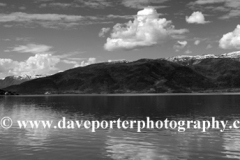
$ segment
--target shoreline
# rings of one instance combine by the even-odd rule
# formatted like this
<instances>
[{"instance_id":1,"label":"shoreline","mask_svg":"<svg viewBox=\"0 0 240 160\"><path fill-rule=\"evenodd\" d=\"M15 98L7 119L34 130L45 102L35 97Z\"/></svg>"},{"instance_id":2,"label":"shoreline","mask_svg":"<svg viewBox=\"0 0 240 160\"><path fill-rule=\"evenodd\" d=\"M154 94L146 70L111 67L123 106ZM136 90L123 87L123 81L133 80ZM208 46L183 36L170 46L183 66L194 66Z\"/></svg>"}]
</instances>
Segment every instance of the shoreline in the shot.
<instances>
[{"instance_id":1,"label":"shoreline","mask_svg":"<svg viewBox=\"0 0 240 160\"><path fill-rule=\"evenodd\" d=\"M31 97L40 97L38 96L45 97L63 96L202 96L200 95L204 96L209 95L209 96L220 95L240 95L240 92L221 92L203 93L199 93L195 92L197 93L133 93L115 94L98 94L92 93L94 94L46 94L48 95L42 94L30 94L12 95L0 95L0 97L26 97L24 96Z\"/></svg>"}]
</instances>

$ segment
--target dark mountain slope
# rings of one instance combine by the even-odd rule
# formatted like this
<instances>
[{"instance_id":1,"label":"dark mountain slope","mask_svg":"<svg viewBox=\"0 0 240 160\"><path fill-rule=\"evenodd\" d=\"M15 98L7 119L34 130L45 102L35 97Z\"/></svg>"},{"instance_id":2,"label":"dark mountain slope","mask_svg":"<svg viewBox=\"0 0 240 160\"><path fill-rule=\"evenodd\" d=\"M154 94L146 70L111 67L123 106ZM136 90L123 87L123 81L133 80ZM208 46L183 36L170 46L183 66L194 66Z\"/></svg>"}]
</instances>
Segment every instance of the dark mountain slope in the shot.
<instances>
[{"instance_id":1,"label":"dark mountain slope","mask_svg":"<svg viewBox=\"0 0 240 160\"><path fill-rule=\"evenodd\" d=\"M5 88L9 86L14 85L20 84L24 82L28 81L32 78L28 77L24 77L18 76L19 77L15 76L9 76L4 79L0 79L0 88Z\"/></svg>"},{"instance_id":2,"label":"dark mountain slope","mask_svg":"<svg viewBox=\"0 0 240 160\"><path fill-rule=\"evenodd\" d=\"M204 59L199 62L200 63L192 64L191 67L192 69L201 74L215 81L215 84L219 86L220 87L228 87L232 88L232 87L236 88L240 87L240 63L239 59L225 58L226 59L221 58L217 58L213 59L212 58L208 59Z\"/></svg>"},{"instance_id":3,"label":"dark mountain slope","mask_svg":"<svg viewBox=\"0 0 240 160\"><path fill-rule=\"evenodd\" d=\"M133 62L127 63L104 63L94 64L89 66L76 68L47 77L33 80L17 85L6 88L6 90L14 91L21 94L44 94L45 92L58 93L123 93L136 92L140 93L145 92L190 92L193 90L203 90L206 88L214 87L213 82L201 74L196 72L190 68L176 63L160 59L157 60L144 59Z\"/></svg>"}]
</instances>

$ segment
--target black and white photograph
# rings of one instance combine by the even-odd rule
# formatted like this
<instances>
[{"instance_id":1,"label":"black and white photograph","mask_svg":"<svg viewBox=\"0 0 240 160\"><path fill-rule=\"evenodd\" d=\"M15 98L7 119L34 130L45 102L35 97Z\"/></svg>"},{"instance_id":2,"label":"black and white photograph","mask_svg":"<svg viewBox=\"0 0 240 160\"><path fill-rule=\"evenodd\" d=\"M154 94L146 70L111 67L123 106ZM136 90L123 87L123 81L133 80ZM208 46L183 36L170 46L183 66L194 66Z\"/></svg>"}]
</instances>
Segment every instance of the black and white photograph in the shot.
<instances>
[{"instance_id":1,"label":"black and white photograph","mask_svg":"<svg viewBox=\"0 0 240 160\"><path fill-rule=\"evenodd\" d=\"M0 0L0 160L240 160L240 0Z\"/></svg>"}]
</instances>

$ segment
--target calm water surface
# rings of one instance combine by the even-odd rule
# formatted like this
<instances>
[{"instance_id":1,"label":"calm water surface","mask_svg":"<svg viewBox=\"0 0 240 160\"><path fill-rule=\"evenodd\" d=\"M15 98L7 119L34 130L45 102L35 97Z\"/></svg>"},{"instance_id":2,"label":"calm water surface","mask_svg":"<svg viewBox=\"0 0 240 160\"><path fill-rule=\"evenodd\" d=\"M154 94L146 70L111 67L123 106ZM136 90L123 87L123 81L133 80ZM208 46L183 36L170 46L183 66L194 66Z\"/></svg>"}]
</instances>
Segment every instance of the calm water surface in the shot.
<instances>
[{"instance_id":1,"label":"calm water surface","mask_svg":"<svg viewBox=\"0 0 240 160\"><path fill-rule=\"evenodd\" d=\"M145 130L141 133L137 133L135 129L124 130L114 129L100 129L94 134L90 130L84 129L61 130L59 129L17 129L16 120L52 120L57 121L64 117L68 119L77 120L85 119L88 120L116 120L119 118L124 119L145 120L147 116L154 120L163 120L166 118L173 120L185 120L208 119L213 116L222 120L240 120L240 95L196 95L190 96L184 95L176 96L164 95L158 96L153 96L32 96L0 97L0 117L8 116L12 118L15 122L12 128L7 130L0 128L0 160L103 160L183 160L214 159L219 160L240 159L240 130L234 129L229 129L222 133L217 130L210 130L206 133L203 133L199 130L190 129L183 133L179 133L175 130L154 129L150 130Z\"/></svg>"}]
</instances>

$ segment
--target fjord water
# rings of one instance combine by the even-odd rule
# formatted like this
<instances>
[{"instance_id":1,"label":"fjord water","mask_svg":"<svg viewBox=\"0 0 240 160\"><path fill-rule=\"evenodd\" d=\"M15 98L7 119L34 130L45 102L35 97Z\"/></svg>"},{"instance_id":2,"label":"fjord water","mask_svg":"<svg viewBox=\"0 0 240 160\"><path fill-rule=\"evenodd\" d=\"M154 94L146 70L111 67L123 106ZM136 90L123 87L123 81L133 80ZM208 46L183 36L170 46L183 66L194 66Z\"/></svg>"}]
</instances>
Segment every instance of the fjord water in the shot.
<instances>
[{"instance_id":1,"label":"fjord water","mask_svg":"<svg viewBox=\"0 0 240 160\"><path fill-rule=\"evenodd\" d=\"M18 129L16 122L13 127L7 130L0 127L0 160L61 160L177 160L175 159L183 160L214 159L219 160L236 159L240 159L240 130L236 129L227 129L222 133L217 130L208 130L205 134L198 130L190 129L183 133L176 132L178 130L154 129L144 129L142 133L137 133L136 129L122 130L124 129L99 129L94 133L87 129L45 129L41 128L37 129ZM69 120L79 120L83 119L88 120L113 120L122 119L145 120L147 116L154 120L163 120L167 118L171 120L186 120L209 119L213 116L220 120L240 120L240 95L180 95L176 96L166 95L149 95L103 96L68 96L8 96L0 97L0 118L6 116L11 117L14 122L17 120L52 120L57 121L65 117Z\"/></svg>"}]
</instances>

